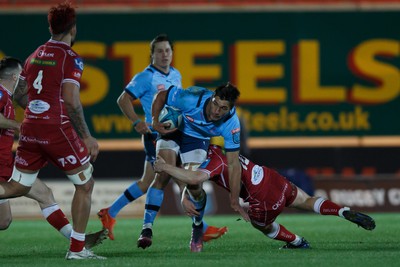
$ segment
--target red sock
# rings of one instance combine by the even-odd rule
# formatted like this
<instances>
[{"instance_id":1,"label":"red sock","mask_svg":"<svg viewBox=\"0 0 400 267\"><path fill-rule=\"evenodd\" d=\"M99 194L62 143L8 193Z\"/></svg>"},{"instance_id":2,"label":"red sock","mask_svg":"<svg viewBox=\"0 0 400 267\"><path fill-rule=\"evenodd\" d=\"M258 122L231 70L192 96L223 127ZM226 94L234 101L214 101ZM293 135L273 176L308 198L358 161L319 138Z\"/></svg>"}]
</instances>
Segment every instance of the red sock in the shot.
<instances>
[{"instance_id":1,"label":"red sock","mask_svg":"<svg viewBox=\"0 0 400 267\"><path fill-rule=\"evenodd\" d=\"M285 227L275 222L273 224L273 229L267 236L273 239L282 241L287 242L291 242L295 240L296 239L296 235L287 230Z\"/></svg>"},{"instance_id":2,"label":"red sock","mask_svg":"<svg viewBox=\"0 0 400 267\"><path fill-rule=\"evenodd\" d=\"M74 239L76 238L71 238L70 241L70 251L73 252L78 252L82 251L85 244L85 241L81 241Z\"/></svg>"},{"instance_id":3,"label":"red sock","mask_svg":"<svg viewBox=\"0 0 400 267\"><path fill-rule=\"evenodd\" d=\"M79 252L83 250L85 243L85 234L83 233L78 233L74 231L72 231L70 241L70 251L73 252Z\"/></svg>"},{"instance_id":4,"label":"red sock","mask_svg":"<svg viewBox=\"0 0 400 267\"><path fill-rule=\"evenodd\" d=\"M66 225L70 223L69 222L65 215L60 208L50 214L46 219L49 223L51 225L56 229L59 231Z\"/></svg>"},{"instance_id":5,"label":"red sock","mask_svg":"<svg viewBox=\"0 0 400 267\"><path fill-rule=\"evenodd\" d=\"M339 216L339 211L342 207L333 202L329 200L324 200L320 206L319 211L319 213L322 215L334 215Z\"/></svg>"}]
</instances>

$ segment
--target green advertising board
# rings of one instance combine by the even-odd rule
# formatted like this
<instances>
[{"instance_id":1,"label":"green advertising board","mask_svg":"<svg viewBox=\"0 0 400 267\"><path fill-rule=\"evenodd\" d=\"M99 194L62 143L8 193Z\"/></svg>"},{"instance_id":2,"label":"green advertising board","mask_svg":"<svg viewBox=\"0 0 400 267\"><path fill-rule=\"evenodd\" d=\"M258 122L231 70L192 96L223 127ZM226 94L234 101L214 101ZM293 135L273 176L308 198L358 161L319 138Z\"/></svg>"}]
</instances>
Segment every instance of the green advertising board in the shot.
<instances>
[{"instance_id":1,"label":"green advertising board","mask_svg":"<svg viewBox=\"0 0 400 267\"><path fill-rule=\"evenodd\" d=\"M138 137L129 121L123 116L116 103L117 98L135 73L143 70L149 63L149 41L159 33L167 33L174 41L174 66L182 72L184 86L199 85L212 89L223 82L230 81L237 85L241 92L239 111L244 118L251 137L346 136L400 136L400 107L399 103L400 83L400 11L352 11L294 12L211 12L81 13L78 18L78 36L74 49L84 58L85 68L82 79L81 98L85 108L85 115L93 135L100 139L121 139ZM0 46L0 56L11 55L24 59L37 47L49 38L46 14L11 14L1 13L0 20L3 31Z\"/></svg>"}]
</instances>

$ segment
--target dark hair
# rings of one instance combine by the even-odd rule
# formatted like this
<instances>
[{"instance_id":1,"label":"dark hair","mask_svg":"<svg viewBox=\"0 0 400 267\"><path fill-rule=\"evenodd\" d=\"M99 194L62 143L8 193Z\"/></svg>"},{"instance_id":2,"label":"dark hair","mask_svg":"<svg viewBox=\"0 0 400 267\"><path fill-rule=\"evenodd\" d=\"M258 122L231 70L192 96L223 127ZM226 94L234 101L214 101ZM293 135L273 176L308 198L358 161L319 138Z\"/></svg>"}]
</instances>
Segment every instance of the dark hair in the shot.
<instances>
[{"instance_id":1,"label":"dark hair","mask_svg":"<svg viewBox=\"0 0 400 267\"><path fill-rule=\"evenodd\" d=\"M173 52L173 45L171 41L167 35L168 34L159 34L151 41L150 46L151 56L154 52L155 48L155 44L160 42L167 41L171 47L171 48Z\"/></svg>"},{"instance_id":2,"label":"dark hair","mask_svg":"<svg viewBox=\"0 0 400 267\"><path fill-rule=\"evenodd\" d=\"M76 23L76 17L75 8L70 5L72 4L68 1L63 2L65 3L61 3L56 6L50 8L49 12L48 13L48 21L50 28L51 33L54 35L65 33L71 30L72 28Z\"/></svg>"},{"instance_id":3,"label":"dark hair","mask_svg":"<svg viewBox=\"0 0 400 267\"><path fill-rule=\"evenodd\" d=\"M5 78L10 75L14 73L12 72L17 69L21 66L22 68L22 63L19 59L7 56L0 60L0 78Z\"/></svg>"},{"instance_id":4,"label":"dark hair","mask_svg":"<svg viewBox=\"0 0 400 267\"><path fill-rule=\"evenodd\" d=\"M221 100L225 100L229 102L231 108L234 106L236 101L240 95L240 91L234 85L229 82L226 83L216 88L214 95L214 96L218 96Z\"/></svg>"}]
</instances>

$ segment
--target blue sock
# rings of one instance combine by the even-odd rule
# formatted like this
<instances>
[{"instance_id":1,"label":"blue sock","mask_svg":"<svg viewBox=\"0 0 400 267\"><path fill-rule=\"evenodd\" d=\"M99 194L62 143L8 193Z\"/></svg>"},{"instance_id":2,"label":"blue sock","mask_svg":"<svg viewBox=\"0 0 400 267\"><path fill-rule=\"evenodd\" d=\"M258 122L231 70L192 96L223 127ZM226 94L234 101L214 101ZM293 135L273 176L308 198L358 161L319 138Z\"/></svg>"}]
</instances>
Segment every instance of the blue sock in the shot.
<instances>
[{"instance_id":1,"label":"blue sock","mask_svg":"<svg viewBox=\"0 0 400 267\"><path fill-rule=\"evenodd\" d=\"M163 201L164 191L159 189L153 188L150 187L148 190L146 200L144 216L144 228L147 228L152 226L159 210Z\"/></svg>"},{"instance_id":2,"label":"blue sock","mask_svg":"<svg viewBox=\"0 0 400 267\"><path fill-rule=\"evenodd\" d=\"M137 182L135 182L129 186L124 192L124 193L119 196L113 203L110 207L109 212L110 216L114 218L115 218L121 209L131 202L140 197L144 194L143 193L137 184Z\"/></svg>"},{"instance_id":3,"label":"blue sock","mask_svg":"<svg viewBox=\"0 0 400 267\"><path fill-rule=\"evenodd\" d=\"M208 225L203 219L203 234L205 232L208 227Z\"/></svg>"},{"instance_id":4,"label":"blue sock","mask_svg":"<svg viewBox=\"0 0 400 267\"><path fill-rule=\"evenodd\" d=\"M199 216L193 216L192 218L193 222L195 225L199 225L202 221L204 215L205 209L206 204L207 196L208 195L204 194L202 199L198 201L199 200L194 200L190 195L189 193L189 198L193 203L197 211L201 213L200 214ZM204 228L204 223L203 225L203 230Z\"/></svg>"}]
</instances>

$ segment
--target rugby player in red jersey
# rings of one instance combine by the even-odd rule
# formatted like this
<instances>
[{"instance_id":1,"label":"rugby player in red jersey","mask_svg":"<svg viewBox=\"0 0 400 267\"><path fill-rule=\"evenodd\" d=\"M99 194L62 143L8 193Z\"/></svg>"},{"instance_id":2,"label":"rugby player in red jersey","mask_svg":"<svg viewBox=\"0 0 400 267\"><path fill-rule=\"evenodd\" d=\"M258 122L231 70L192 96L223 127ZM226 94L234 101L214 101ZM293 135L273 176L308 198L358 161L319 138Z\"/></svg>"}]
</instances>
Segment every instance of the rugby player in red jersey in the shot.
<instances>
[{"instance_id":1,"label":"rugby player in red jersey","mask_svg":"<svg viewBox=\"0 0 400 267\"><path fill-rule=\"evenodd\" d=\"M89 161L95 161L99 152L98 143L91 135L85 120L79 94L80 90L80 81L83 70L83 61L71 47L75 40L77 32L75 7L74 9L69 2L65 2L49 9L48 18L51 39L39 47L28 57L23 68L15 95L16 101L22 106L26 106L24 119L21 128L14 169L10 182L0 184L0 199L24 195L29 191L36 179L40 169L50 162L65 172L75 187L71 210L73 225L70 241L70 246L65 259L106 259L85 248L85 232L90 214L91 198L94 182L92 176L93 168Z\"/></svg>"},{"instance_id":2,"label":"rugby player in red jersey","mask_svg":"<svg viewBox=\"0 0 400 267\"><path fill-rule=\"evenodd\" d=\"M15 111L12 100L13 93L18 82L18 78L22 70L22 64L18 59L11 57L4 57L0 62L0 181L7 182L12 174L14 162L14 157L12 151L15 131L19 131L21 124L15 120ZM50 225L51 225L65 237L69 240L72 232L72 227L69 221L54 199L52 191L47 185L37 178L33 184L30 190L25 196L37 201L43 215ZM6 230L10 225L12 221L12 215L9 199L0 199L0 230ZM106 231L103 230L86 236L85 248L91 248L100 243L108 237Z\"/></svg>"},{"instance_id":3,"label":"rugby player in red jersey","mask_svg":"<svg viewBox=\"0 0 400 267\"><path fill-rule=\"evenodd\" d=\"M253 227L259 230L269 238L286 242L282 248L287 249L310 248L310 244L302 237L291 232L282 225L274 221L285 207L291 207L303 210L313 211L322 215L331 215L338 216L350 221L367 230L372 230L376 227L373 219L367 215L357 212L346 207L342 207L332 201L319 197L312 197L275 171L264 166L259 166L243 156L240 156L241 168L241 183L242 183L240 195L244 202L249 203L248 214ZM229 191L229 177L226 158L221 147L213 145L209 147L207 160L195 171L186 170L172 165L166 164L162 158L157 158L154 167L156 172L165 172L183 182L189 184L197 184L205 181L210 180Z\"/></svg>"}]
</instances>

